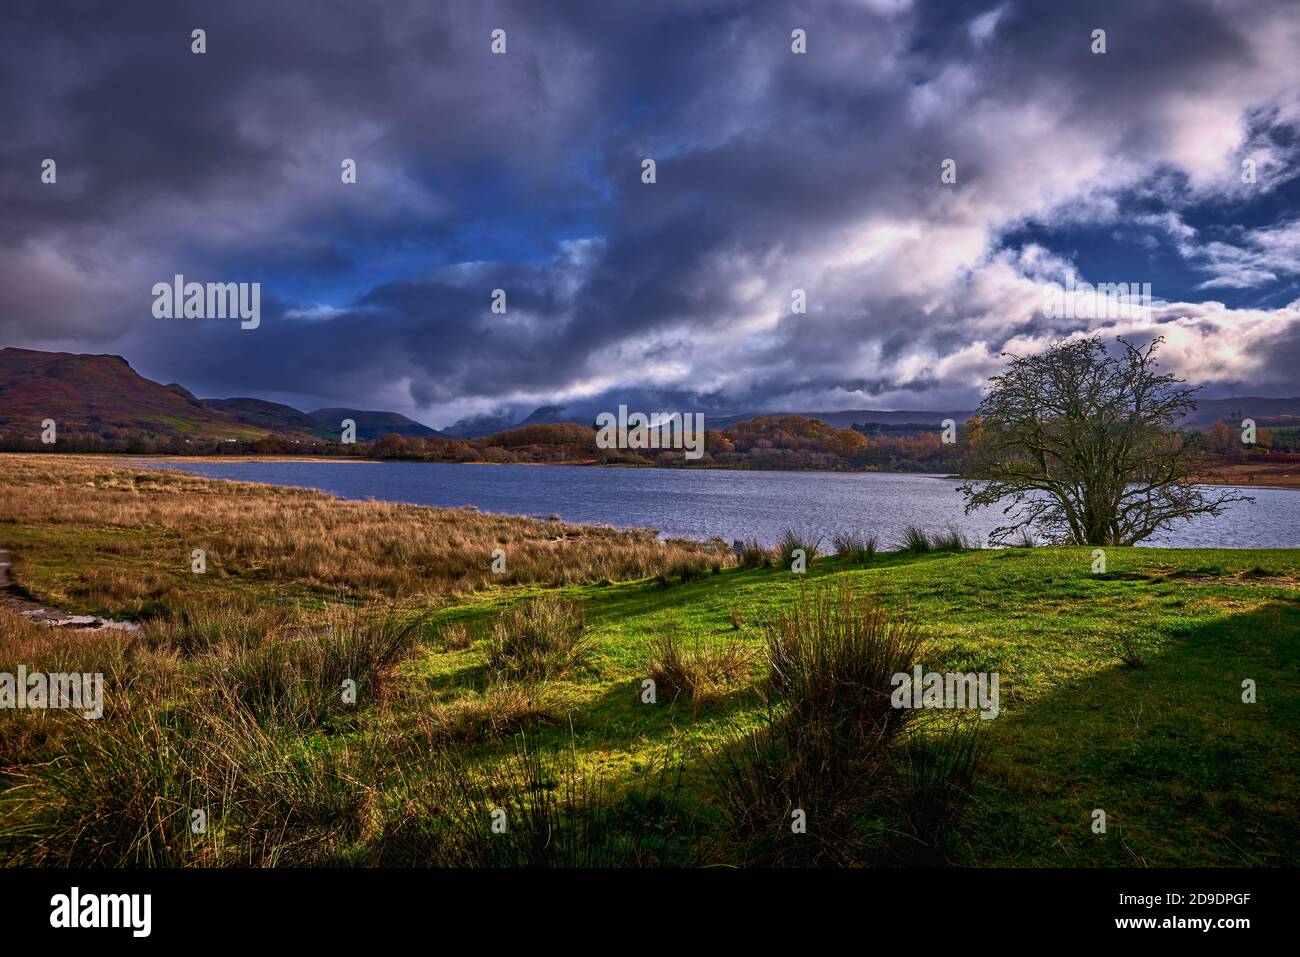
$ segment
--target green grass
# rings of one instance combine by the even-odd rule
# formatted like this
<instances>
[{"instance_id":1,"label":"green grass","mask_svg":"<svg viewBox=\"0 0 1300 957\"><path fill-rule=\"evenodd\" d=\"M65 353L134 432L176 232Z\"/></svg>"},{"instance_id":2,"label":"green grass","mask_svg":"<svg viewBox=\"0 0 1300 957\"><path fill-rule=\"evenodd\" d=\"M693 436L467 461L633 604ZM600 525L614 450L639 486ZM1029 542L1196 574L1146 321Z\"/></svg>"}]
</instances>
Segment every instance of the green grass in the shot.
<instances>
[{"instance_id":1,"label":"green grass","mask_svg":"<svg viewBox=\"0 0 1300 957\"><path fill-rule=\"evenodd\" d=\"M497 617L541 595L563 597L581 609L593 647L589 665L546 683L547 709L558 716L533 730L530 748L569 755L577 774L600 782L614 800L663 766L681 767L682 803L710 827L706 759L762 719L763 622L798 600L801 590L846 583L912 618L925 638L924 664L943 670L999 672L1001 715L986 725L988 758L948 860L967 865L1164 866L1294 865L1300 842L1300 614L1300 550L1107 549L1107 575L1092 575L1090 548L878 553L868 566L822 556L801 576L781 567L725 570L686 582L639 581L547 588L520 586L488 588L432 610L426 639L392 676L393 698L343 726L292 738L303 754L402 739L412 712L481 695L491 678L485 659ZM754 649L752 674L715 702L643 704L638 696L656 640L669 627L683 642L741 642ZM121 541L141 532L117 528L5 526L0 539L21 561L14 574L28 590L41 596L73 596L87 562L112 560ZM419 789L420 764L396 759L377 761L366 777L381 817ZM168 571L194 589L233 593L263 603L308 593L299 583L233 580ZM462 758L471 765L509 759L518 743L505 736L476 743ZM332 851L332 859L366 863L376 856L361 828L350 847ZM466 648L446 650L436 632L450 622L462 623L473 640ZM1117 653L1117 638L1128 635L1141 647L1142 668L1127 667ZM1241 703L1241 682L1248 677L1258 685L1258 704ZM1095 835L1089 826L1097 807L1107 814L1108 833ZM139 560L138 574L163 574ZM732 628L733 607L743 626Z\"/></svg>"},{"instance_id":2,"label":"green grass","mask_svg":"<svg viewBox=\"0 0 1300 957\"><path fill-rule=\"evenodd\" d=\"M1093 576L1089 549L1037 549L880 556L866 569L824 557L803 577L781 569L735 570L663 591L647 582L565 589L564 594L584 607L597 644L597 672L566 684L573 723L540 731L538 742L572 747L590 766L622 774L718 745L720 736L755 723L761 706L752 690L694 714L688 707L640 704L636 691L653 638L666 621L685 639L733 636L728 609L734 603L752 623L794 602L800 589L842 579L913 616L928 640L928 658L946 670L999 672L1002 714L988 724L990 756L957 859L971 865L1240 865L1294 863L1300 840L1300 816L1294 801L1300 757L1300 551L1108 549L1109 575ZM444 689L467 681L479 659L473 648L453 654L432 654L408 666L410 677ZM520 590L485 595L439 615L475 625L528 593ZM1134 632L1143 647L1144 668L1126 668L1115 651L1114 636ZM1107 811L1108 833L1095 836L1089 827L1095 807ZM1241 680L1257 681L1258 704L1241 703ZM737 637L760 647L763 632L751 623Z\"/></svg>"}]
</instances>

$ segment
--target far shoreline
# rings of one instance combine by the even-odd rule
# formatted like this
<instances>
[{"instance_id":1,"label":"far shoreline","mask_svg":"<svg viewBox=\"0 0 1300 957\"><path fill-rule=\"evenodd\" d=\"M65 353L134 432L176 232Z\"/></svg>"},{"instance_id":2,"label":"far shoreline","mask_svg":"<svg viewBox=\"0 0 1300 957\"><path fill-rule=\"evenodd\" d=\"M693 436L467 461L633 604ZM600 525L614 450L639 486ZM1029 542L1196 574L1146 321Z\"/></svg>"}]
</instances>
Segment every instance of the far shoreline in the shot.
<instances>
[{"instance_id":1,"label":"far shoreline","mask_svg":"<svg viewBox=\"0 0 1300 957\"><path fill-rule=\"evenodd\" d=\"M909 475L959 481L964 477L953 473L874 469L767 469L706 465L665 468L661 465L628 463L604 464L591 460L564 462L515 462L511 463L480 461L458 462L421 462L414 460L316 456L282 456L144 456L140 458L170 462L174 460L210 463L239 462L288 463L306 461L329 463L355 463L378 464L407 461L418 464L474 465L561 466L620 469L662 469L668 471L690 471L695 470L787 473ZM1300 466L1272 463L1231 463L1215 467L1211 472L1196 476L1196 484L1245 489L1260 488L1300 491ZM113 456L129 460L135 456ZM1254 480L1261 475L1264 481Z\"/></svg>"},{"instance_id":2,"label":"far shoreline","mask_svg":"<svg viewBox=\"0 0 1300 957\"><path fill-rule=\"evenodd\" d=\"M487 461L427 462L399 459L373 459L364 457L316 455L206 455L198 456L147 454L72 452L10 452L1 454L40 454L97 457L123 462L146 462L167 465L189 462L199 464L248 463L285 464L301 462L320 464L363 464L376 465L394 462L408 462L412 464L517 466L565 466L587 468L632 469L660 469L668 471L701 471L744 472L906 475L956 480L963 476L950 473L875 469L764 469L711 465L668 467L656 464L623 463L605 464L592 460L552 462L495 462ZM1275 463L1229 463L1216 466L1209 472L1195 477L1195 484L1244 489L1258 488L1300 491L1300 466Z\"/></svg>"}]
</instances>

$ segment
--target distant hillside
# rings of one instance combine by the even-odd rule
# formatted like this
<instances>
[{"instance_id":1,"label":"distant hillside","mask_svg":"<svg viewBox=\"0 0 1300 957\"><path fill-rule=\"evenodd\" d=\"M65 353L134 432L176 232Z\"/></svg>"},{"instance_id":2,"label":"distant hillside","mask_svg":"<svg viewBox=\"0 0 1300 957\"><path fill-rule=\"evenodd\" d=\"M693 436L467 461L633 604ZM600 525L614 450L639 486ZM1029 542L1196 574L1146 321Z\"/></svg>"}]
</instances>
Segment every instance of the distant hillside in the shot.
<instances>
[{"instance_id":1,"label":"distant hillside","mask_svg":"<svg viewBox=\"0 0 1300 957\"><path fill-rule=\"evenodd\" d=\"M289 406L254 398L232 398L228 399L205 399L201 401L204 406L221 412L244 424L280 435L301 434L327 439L337 439L337 429L329 430L307 414Z\"/></svg>"},{"instance_id":2,"label":"distant hillside","mask_svg":"<svg viewBox=\"0 0 1300 957\"><path fill-rule=\"evenodd\" d=\"M842 429L850 428L856 424L876 423L894 425L907 424L937 426L948 417L960 423L970 418L974 411L890 411L865 409L824 412L749 412L718 416L705 413L706 428L721 430L762 417L779 418L791 416L813 420ZM531 425L569 423L591 426L596 416L567 413L564 406L550 405L540 407L518 422L505 416L483 415L462 419L442 431L450 438L477 438ZM631 409L648 413L663 411L656 409Z\"/></svg>"},{"instance_id":3,"label":"distant hillside","mask_svg":"<svg viewBox=\"0 0 1300 957\"><path fill-rule=\"evenodd\" d=\"M734 425L761 417L775 418L794 417L810 419L842 429L872 423L892 425L910 424L914 425L939 426L942 421L949 418L960 424L976 414L972 411L895 411L863 409L825 412L800 412L754 413L721 417L706 417L706 424L709 428L726 429Z\"/></svg>"},{"instance_id":4,"label":"distant hillside","mask_svg":"<svg viewBox=\"0 0 1300 957\"><path fill-rule=\"evenodd\" d=\"M1278 399L1254 397L1241 398L1211 399L1198 401L1198 409L1181 423L1183 428L1208 429L1221 419L1238 426L1242 418L1253 418L1260 428L1300 425L1300 397Z\"/></svg>"},{"instance_id":5,"label":"distant hillside","mask_svg":"<svg viewBox=\"0 0 1300 957\"><path fill-rule=\"evenodd\" d=\"M343 418L356 421L356 437L358 441L371 441L388 434L396 434L406 437L432 437L447 438L444 434L398 413L379 411L367 411L340 407L319 409L308 414L319 429L324 429L332 438L338 436Z\"/></svg>"},{"instance_id":6,"label":"distant hillside","mask_svg":"<svg viewBox=\"0 0 1300 957\"><path fill-rule=\"evenodd\" d=\"M179 385L162 385L138 375L120 355L84 355L5 348L0 350L0 428L26 433L38 433L43 419L53 419L61 431L93 433L138 431L164 435L184 434L210 437L258 439L269 431L244 423L218 409L209 407Z\"/></svg>"},{"instance_id":7,"label":"distant hillside","mask_svg":"<svg viewBox=\"0 0 1300 957\"><path fill-rule=\"evenodd\" d=\"M483 414L461 419L442 430L442 434L452 439L471 439L483 437L512 429L516 424L513 417L502 415Z\"/></svg>"},{"instance_id":8,"label":"distant hillside","mask_svg":"<svg viewBox=\"0 0 1300 957\"><path fill-rule=\"evenodd\" d=\"M441 431L444 436L450 438L474 439L539 424L574 424L590 426L595 419L594 415L584 417L580 414L566 413L564 405L547 405L539 407L523 419L516 421L513 417L506 415L483 414L461 419Z\"/></svg>"},{"instance_id":9,"label":"distant hillside","mask_svg":"<svg viewBox=\"0 0 1300 957\"><path fill-rule=\"evenodd\" d=\"M199 399L179 384L163 385L137 374L122 356L56 353L5 347L0 350L0 430L31 436L39 435L42 420L54 419L61 433L80 433L104 436L120 434L251 441L273 437L295 442L338 441L341 419L350 417L358 423L357 440L366 442L392 432L411 437L437 437L441 434L398 413L337 408L304 413L289 406L249 397L222 399Z\"/></svg>"},{"instance_id":10,"label":"distant hillside","mask_svg":"<svg viewBox=\"0 0 1300 957\"><path fill-rule=\"evenodd\" d=\"M1207 429L1220 419L1239 420L1245 417L1253 417L1261 428L1300 424L1300 398L1275 399L1254 397L1199 400L1197 410L1178 424L1184 429ZM833 412L808 412L780 413L812 419L842 428L873 423L889 426L910 424L936 426L949 417L960 425L976 414L974 410L958 411L888 411L864 409ZM753 419L754 415L706 419L710 428L727 428L733 423Z\"/></svg>"},{"instance_id":11,"label":"distant hillside","mask_svg":"<svg viewBox=\"0 0 1300 957\"><path fill-rule=\"evenodd\" d=\"M816 421L842 429L865 425L869 435L874 431L870 426L881 426L880 431L906 435L908 425L935 428L949 418L960 424L975 416L975 410L950 410L946 411L857 409L825 412L749 412L726 415L705 415L706 428L723 431L761 417L774 418L797 417ZM1260 427L1300 426L1300 398L1274 399L1245 397L1239 398L1202 400L1194 413L1178 424L1183 428L1205 430L1221 419L1236 420L1246 417L1253 417ZM567 414L563 406L549 405L540 407L521 420L513 422L508 416L482 415L460 420L442 432L446 437L473 439L536 424L573 423L590 427L595 417ZM634 411L654 412L658 410L647 409Z\"/></svg>"}]
</instances>

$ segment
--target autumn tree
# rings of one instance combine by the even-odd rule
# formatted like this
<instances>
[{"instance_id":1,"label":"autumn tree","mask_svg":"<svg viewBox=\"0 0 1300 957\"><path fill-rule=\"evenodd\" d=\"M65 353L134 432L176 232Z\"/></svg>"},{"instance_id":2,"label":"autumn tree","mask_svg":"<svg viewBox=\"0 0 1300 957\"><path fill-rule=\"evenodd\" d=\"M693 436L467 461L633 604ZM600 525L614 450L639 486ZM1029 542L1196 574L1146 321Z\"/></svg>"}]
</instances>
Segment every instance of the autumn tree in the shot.
<instances>
[{"instance_id":1,"label":"autumn tree","mask_svg":"<svg viewBox=\"0 0 1300 957\"><path fill-rule=\"evenodd\" d=\"M1208 438L1208 447L1213 451L1222 453L1231 450L1231 433L1226 423L1221 420L1214 423Z\"/></svg>"},{"instance_id":2,"label":"autumn tree","mask_svg":"<svg viewBox=\"0 0 1300 957\"><path fill-rule=\"evenodd\" d=\"M1031 529L1049 543L1081 545L1132 545L1181 520L1220 514L1229 503L1247 498L1231 492L1209 493L1191 481L1197 464L1174 426L1195 406L1195 390L1171 375L1158 373L1155 358L1162 337L1140 349L1120 337L1118 349L1111 353L1099 337L1058 342L1040 354L1008 357L1007 370L991 379L989 391L979 407L979 441L973 444L962 489L968 513L978 508L1000 506L1008 521L989 536L993 544L1006 544L1016 532Z\"/></svg>"},{"instance_id":3,"label":"autumn tree","mask_svg":"<svg viewBox=\"0 0 1300 957\"><path fill-rule=\"evenodd\" d=\"M388 433L376 440L370 450L370 455L375 458L383 459L394 458L400 458L408 454L411 450L410 443L401 435L397 433Z\"/></svg>"}]
</instances>

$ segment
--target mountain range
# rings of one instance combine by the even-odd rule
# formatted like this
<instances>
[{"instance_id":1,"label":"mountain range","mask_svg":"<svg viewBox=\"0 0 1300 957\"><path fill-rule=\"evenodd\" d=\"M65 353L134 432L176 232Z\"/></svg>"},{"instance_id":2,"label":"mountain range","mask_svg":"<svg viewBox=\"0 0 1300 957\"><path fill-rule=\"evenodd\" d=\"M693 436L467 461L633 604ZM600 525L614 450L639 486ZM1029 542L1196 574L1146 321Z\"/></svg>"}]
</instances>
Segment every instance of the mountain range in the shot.
<instances>
[{"instance_id":1,"label":"mountain range","mask_svg":"<svg viewBox=\"0 0 1300 957\"><path fill-rule=\"evenodd\" d=\"M251 397L200 399L177 383L162 385L137 374L122 356L46 352L9 347L0 349L0 429L37 430L44 419L54 419L62 429L78 432L137 431L163 436L177 435L254 440L271 435L306 442L338 440L343 418L356 421L357 440L369 441L394 432L405 437L475 438L529 425L563 423L591 425L594 417L559 405L543 405L519 421L504 415L484 415L463 419L441 432L395 412L333 407L304 412L286 405ZM892 410L856 409L825 412L751 412L705 418L709 429L724 429L760 415L795 415L843 428L873 424L895 432L909 425L933 427L950 418L960 423L975 415L972 410ZM1262 427L1300 426L1300 398L1241 397L1202 400L1195 411L1179 424L1185 428L1207 429L1222 419L1231 423L1250 416Z\"/></svg>"},{"instance_id":2,"label":"mountain range","mask_svg":"<svg viewBox=\"0 0 1300 957\"><path fill-rule=\"evenodd\" d=\"M935 428L947 418L962 424L976 414L974 410L900 410L851 409L834 411L800 411L750 412L718 416L705 416L708 429L724 430L736 424L762 416L796 416L822 422L840 428L865 427L880 426L885 431L906 431L906 426ZM1236 397L1220 399L1201 399L1195 410L1177 423L1181 428L1206 430L1222 419L1232 423L1246 417L1254 418L1259 428L1300 426L1300 397L1284 398ZM564 406L549 405L540 407L518 422L508 416L484 415L461 420L441 431L450 438L476 438L532 424L568 423L591 425L595 416L568 412Z\"/></svg>"},{"instance_id":3,"label":"mountain range","mask_svg":"<svg viewBox=\"0 0 1300 957\"><path fill-rule=\"evenodd\" d=\"M893 426L912 425L935 427L948 417L962 423L974 415L974 411L893 411L861 409L824 412L750 412L718 416L706 415L706 427L720 430L761 416L795 416L823 422L839 428L850 428L856 424L876 424ZM463 419L441 431L450 438L476 438L530 425L569 423L591 426L596 416L570 412L563 406L546 404L519 421L505 415L486 415ZM661 410L647 409L642 411L652 414Z\"/></svg>"},{"instance_id":4,"label":"mountain range","mask_svg":"<svg viewBox=\"0 0 1300 957\"><path fill-rule=\"evenodd\" d=\"M137 374L122 356L43 352L5 347L0 350L0 428L34 431L45 418L53 419L61 429L74 432L139 431L165 436L179 435L252 440L272 435L303 441L338 440L343 418L354 419L358 440L371 440L392 432L411 437L441 436L439 432L398 413L344 408L324 408L309 412L256 398L200 399L179 384L162 385Z\"/></svg>"}]
</instances>

